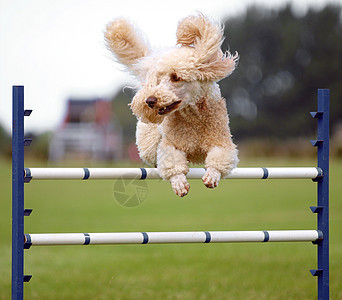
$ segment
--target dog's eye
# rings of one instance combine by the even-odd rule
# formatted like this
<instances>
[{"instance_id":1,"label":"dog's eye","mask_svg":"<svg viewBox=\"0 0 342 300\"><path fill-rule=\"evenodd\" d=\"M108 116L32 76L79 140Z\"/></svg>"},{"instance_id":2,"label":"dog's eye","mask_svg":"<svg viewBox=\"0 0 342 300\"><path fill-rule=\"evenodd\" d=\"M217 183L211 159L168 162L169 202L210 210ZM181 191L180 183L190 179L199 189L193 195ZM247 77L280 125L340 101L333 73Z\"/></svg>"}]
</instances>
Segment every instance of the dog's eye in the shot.
<instances>
[{"instance_id":1,"label":"dog's eye","mask_svg":"<svg viewBox=\"0 0 342 300\"><path fill-rule=\"evenodd\" d=\"M176 73L172 73L170 76L170 80L173 82L177 82L183 80L179 77L178 77Z\"/></svg>"}]
</instances>

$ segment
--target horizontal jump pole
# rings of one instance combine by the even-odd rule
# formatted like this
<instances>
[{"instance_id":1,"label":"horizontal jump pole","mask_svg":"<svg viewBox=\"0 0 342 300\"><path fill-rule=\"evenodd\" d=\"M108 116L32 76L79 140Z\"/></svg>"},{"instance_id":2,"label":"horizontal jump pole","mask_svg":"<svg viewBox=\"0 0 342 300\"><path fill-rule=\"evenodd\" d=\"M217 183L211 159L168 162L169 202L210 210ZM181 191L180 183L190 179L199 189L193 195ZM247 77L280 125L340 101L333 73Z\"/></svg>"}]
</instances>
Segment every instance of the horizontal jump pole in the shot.
<instances>
[{"instance_id":1,"label":"horizontal jump pole","mask_svg":"<svg viewBox=\"0 0 342 300\"><path fill-rule=\"evenodd\" d=\"M25 182L29 182L31 180L56 180L60 179L75 180L97 179L101 180L108 179L112 180L117 179L160 179L159 171L155 168L25 168L24 174ZM224 178L229 179L308 179L314 179L323 175L321 168L311 167L273 167L265 168L260 167L256 168L234 168L231 173ZM204 168L190 168L186 178L193 179L200 179L204 176L205 170Z\"/></svg>"},{"instance_id":2,"label":"horizontal jump pole","mask_svg":"<svg viewBox=\"0 0 342 300\"><path fill-rule=\"evenodd\" d=\"M62 233L40 234L25 234L25 246L26 250L32 246L63 245L116 244L156 244L179 243L228 243L251 242L313 242L324 239L321 231L313 230L276 230L274 231L205 231L183 232L138 232L116 233Z\"/></svg>"}]
</instances>

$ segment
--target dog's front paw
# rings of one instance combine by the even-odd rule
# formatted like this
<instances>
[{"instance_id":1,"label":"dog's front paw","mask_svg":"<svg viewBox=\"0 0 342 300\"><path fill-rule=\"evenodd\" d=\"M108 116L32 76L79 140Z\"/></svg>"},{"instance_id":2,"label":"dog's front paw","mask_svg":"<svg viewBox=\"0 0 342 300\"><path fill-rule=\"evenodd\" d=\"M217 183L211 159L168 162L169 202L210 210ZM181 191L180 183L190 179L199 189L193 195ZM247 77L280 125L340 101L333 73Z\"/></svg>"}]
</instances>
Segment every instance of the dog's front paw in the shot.
<instances>
[{"instance_id":1,"label":"dog's front paw","mask_svg":"<svg viewBox=\"0 0 342 300\"><path fill-rule=\"evenodd\" d=\"M208 167L202 179L202 180L204 184L207 188L212 188L217 187L221 177L221 173L219 171L212 167Z\"/></svg>"},{"instance_id":2,"label":"dog's front paw","mask_svg":"<svg viewBox=\"0 0 342 300\"><path fill-rule=\"evenodd\" d=\"M176 194L181 197L186 196L190 188L189 182L188 184L185 174L178 174L176 175L175 175L170 178L170 182L173 189Z\"/></svg>"}]
</instances>

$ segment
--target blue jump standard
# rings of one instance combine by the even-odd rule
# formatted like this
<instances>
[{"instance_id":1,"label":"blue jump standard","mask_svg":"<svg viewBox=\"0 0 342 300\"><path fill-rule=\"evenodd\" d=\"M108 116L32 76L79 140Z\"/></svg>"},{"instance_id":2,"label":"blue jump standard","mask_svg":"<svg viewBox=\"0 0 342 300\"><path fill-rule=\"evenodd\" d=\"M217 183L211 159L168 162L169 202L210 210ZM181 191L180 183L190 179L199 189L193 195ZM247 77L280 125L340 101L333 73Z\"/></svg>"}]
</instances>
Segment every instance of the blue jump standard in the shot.
<instances>
[{"instance_id":1,"label":"blue jump standard","mask_svg":"<svg viewBox=\"0 0 342 300\"><path fill-rule=\"evenodd\" d=\"M30 275L24 275L24 249L23 245L24 227L24 218L25 214L24 203L24 146L29 145L29 143L24 138L24 116L29 116L32 111L24 111L24 86L13 86L12 92L13 98L12 127L12 299L23 299L23 283L29 281L31 277Z\"/></svg>"},{"instance_id":2,"label":"blue jump standard","mask_svg":"<svg viewBox=\"0 0 342 300\"><path fill-rule=\"evenodd\" d=\"M313 145L317 147L317 159L318 167L322 169L324 175L317 182L317 212L317 229L323 232L324 239L318 243L317 258L318 256L318 268L310 271L313 275L318 277L318 299L329 299L329 109L329 89L318 89L318 99L317 112L311 113L312 116L317 119L317 140L312 142Z\"/></svg>"}]
</instances>

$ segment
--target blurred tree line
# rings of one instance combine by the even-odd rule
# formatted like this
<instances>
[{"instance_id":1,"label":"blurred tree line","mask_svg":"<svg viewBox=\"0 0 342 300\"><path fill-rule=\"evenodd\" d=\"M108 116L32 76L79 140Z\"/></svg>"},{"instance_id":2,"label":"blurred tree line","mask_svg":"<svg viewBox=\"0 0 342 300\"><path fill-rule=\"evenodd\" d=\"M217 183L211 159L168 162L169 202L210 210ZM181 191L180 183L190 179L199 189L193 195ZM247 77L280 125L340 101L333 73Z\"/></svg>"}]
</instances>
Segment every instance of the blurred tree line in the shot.
<instances>
[{"instance_id":1,"label":"blurred tree line","mask_svg":"<svg viewBox=\"0 0 342 300\"><path fill-rule=\"evenodd\" d=\"M314 135L316 126L307 112L316 110L316 102L317 88L330 88L331 104L331 111L330 115L332 132L342 120L342 60L342 37L341 6L327 6L319 11L311 9L304 15L296 15L289 4L276 12L259 7L250 7L245 14L225 21L225 33L226 39L222 47L233 52L238 51L240 56L239 64L235 72L229 77L220 82L222 92L227 101L228 109L230 114L232 131L236 139L240 140L253 137L276 137L285 138Z\"/></svg>"}]
</instances>

